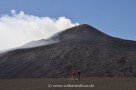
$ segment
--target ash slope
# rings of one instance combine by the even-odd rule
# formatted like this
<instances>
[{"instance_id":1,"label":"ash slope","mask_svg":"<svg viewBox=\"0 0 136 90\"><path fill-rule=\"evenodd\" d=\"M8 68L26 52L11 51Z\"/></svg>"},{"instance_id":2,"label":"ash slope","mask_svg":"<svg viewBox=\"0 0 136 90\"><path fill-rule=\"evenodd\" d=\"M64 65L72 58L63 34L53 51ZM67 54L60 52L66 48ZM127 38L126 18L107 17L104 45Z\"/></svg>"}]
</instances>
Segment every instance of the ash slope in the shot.
<instances>
[{"instance_id":1,"label":"ash slope","mask_svg":"<svg viewBox=\"0 0 136 90\"><path fill-rule=\"evenodd\" d=\"M136 75L136 43L135 41L125 40L117 38L112 37L103 33L96 29L86 24L84 24L66 30L62 32L58 35L54 37L51 38L53 39L57 39L60 41L57 43L31 48L25 49L21 49L10 51L0 57L0 78L28 78L47 77L68 77L72 71L76 70L80 70L82 76L93 76L98 77L102 76L121 77L135 77Z\"/></svg>"}]
</instances>

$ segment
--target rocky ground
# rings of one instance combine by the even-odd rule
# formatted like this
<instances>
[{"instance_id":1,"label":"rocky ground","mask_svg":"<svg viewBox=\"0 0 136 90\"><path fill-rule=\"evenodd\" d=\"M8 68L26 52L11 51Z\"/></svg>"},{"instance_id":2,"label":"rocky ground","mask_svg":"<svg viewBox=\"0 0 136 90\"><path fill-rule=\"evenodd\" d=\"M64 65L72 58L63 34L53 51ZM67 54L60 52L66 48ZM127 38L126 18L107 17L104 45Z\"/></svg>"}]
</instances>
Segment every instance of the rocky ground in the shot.
<instances>
[{"instance_id":1,"label":"rocky ground","mask_svg":"<svg viewBox=\"0 0 136 90\"><path fill-rule=\"evenodd\" d=\"M81 80L77 81L76 81L71 78L44 78L28 79L1 79L0 82L0 90L136 90L136 78L122 78L116 77L112 78L108 77L100 77L102 78L94 77L84 77L86 78L81 78ZM76 85L78 86L75 86Z\"/></svg>"}]
</instances>

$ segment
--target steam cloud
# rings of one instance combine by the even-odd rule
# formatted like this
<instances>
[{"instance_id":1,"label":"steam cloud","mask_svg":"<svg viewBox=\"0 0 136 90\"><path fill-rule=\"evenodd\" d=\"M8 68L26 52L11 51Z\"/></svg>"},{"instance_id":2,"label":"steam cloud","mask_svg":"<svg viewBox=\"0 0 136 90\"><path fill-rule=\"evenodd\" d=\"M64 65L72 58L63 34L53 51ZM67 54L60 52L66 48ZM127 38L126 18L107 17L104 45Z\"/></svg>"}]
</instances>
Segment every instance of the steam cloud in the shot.
<instances>
[{"instance_id":1,"label":"steam cloud","mask_svg":"<svg viewBox=\"0 0 136 90\"><path fill-rule=\"evenodd\" d=\"M0 18L0 50L8 49L21 46L31 41L43 39L45 39L49 37L55 33L66 29L74 26L78 24L76 23L70 23L72 22L68 19L64 17L59 17L58 19L54 19L49 17L40 17L32 15L25 14L23 11L21 11L18 13L17 14L15 10L11 10L11 15L2 15Z\"/></svg>"}]
</instances>

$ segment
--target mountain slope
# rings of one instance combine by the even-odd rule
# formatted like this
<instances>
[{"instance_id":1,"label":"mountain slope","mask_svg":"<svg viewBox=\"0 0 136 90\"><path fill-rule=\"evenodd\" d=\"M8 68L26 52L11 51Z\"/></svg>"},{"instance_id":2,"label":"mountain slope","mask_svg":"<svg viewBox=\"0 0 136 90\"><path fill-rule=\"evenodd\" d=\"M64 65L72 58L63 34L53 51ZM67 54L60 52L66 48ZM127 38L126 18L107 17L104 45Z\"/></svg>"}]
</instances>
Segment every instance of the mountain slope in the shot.
<instances>
[{"instance_id":1,"label":"mountain slope","mask_svg":"<svg viewBox=\"0 0 136 90\"><path fill-rule=\"evenodd\" d=\"M31 48L21 49L10 51L0 57L0 78L25 78L46 77L65 77L69 76L72 71L80 70L82 76L120 76L118 77L126 76L124 77L131 76L136 76L136 42L112 37L103 33L96 29L88 25L84 24L66 30L51 38L59 40L59 42L42 46Z\"/></svg>"}]
</instances>

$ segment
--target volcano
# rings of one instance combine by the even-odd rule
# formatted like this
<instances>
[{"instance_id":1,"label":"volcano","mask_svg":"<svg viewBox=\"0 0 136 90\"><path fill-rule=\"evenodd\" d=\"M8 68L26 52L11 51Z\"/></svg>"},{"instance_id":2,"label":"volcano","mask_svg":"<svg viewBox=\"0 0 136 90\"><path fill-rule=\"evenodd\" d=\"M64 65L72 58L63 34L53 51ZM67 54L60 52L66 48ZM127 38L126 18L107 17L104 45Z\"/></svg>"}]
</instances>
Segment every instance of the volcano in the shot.
<instances>
[{"instance_id":1,"label":"volcano","mask_svg":"<svg viewBox=\"0 0 136 90\"><path fill-rule=\"evenodd\" d=\"M50 38L50 39L31 42L29 44L23 45L28 48L22 48L10 51L3 53L0 57L0 78L4 79L7 78L30 78L49 77L69 77L70 74L74 71L80 70L81 72L81 76L84 77L135 77L136 75L136 42L131 40L126 40L110 36L98 30L91 26L86 24L82 24L65 30L62 32L58 33ZM47 41L50 41L51 39L51 43L47 43ZM42 44L37 44L42 41Z\"/></svg>"}]
</instances>

